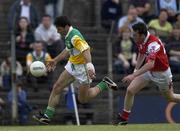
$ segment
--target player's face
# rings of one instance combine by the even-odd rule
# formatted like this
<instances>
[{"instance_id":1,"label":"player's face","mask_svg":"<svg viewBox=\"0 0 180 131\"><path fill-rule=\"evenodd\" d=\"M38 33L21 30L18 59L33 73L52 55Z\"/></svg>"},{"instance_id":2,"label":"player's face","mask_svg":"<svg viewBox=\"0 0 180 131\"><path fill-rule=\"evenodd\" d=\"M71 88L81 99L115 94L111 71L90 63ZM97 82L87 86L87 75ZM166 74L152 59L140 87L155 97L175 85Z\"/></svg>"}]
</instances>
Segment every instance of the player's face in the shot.
<instances>
[{"instance_id":1,"label":"player's face","mask_svg":"<svg viewBox=\"0 0 180 131\"><path fill-rule=\"evenodd\" d=\"M57 27L58 33L62 34L60 35L64 37L65 37L67 33L66 28L67 27L63 28L65 27Z\"/></svg>"},{"instance_id":2,"label":"player's face","mask_svg":"<svg viewBox=\"0 0 180 131\"><path fill-rule=\"evenodd\" d=\"M135 43L139 44L143 43L144 39L142 35L137 32L133 31L133 38Z\"/></svg>"}]
</instances>

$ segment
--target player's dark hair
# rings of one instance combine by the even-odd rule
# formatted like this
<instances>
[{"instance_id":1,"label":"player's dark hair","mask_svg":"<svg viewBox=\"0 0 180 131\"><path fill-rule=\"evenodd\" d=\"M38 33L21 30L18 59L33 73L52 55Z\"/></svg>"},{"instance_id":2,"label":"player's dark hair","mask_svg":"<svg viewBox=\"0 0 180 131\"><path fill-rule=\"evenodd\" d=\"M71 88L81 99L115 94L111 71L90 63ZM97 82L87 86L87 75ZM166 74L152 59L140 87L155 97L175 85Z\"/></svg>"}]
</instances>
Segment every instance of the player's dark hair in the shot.
<instances>
[{"instance_id":1,"label":"player's dark hair","mask_svg":"<svg viewBox=\"0 0 180 131\"><path fill-rule=\"evenodd\" d=\"M71 26L71 23L67 16L60 16L56 18L54 23L56 27L65 27L66 25Z\"/></svg>"},{"instance_id":2,"label":"player's dark hair","mask_svg":"<svg viewBox=\"0 0 180 131\"><path fill-rule=\"evenodd\" d=\"M142 34L146 36L147 35L147 31L148 31L147 27L144 23L140 22L138 23L133 25L132 28L134 31L140 33L138 34Z\"/></svg>"}]
</instances>

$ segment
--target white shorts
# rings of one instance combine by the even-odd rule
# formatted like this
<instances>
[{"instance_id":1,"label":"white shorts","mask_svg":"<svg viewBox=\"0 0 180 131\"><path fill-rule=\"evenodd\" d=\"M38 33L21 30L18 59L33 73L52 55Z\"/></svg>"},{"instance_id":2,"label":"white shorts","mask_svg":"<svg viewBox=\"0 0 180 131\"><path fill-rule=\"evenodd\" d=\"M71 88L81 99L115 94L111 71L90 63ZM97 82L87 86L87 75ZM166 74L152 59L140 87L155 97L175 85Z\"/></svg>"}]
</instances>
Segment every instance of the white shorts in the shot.
<instances>
[{"instance_id":1,"label":"white shorts","mask_svg":"<svg viewBox=\"0 0 180 131\"><path fill-rule=\"evenodd\" d=\"M159 88L160 91L170 90L169 89L172 83L172 74L170 69L169 67L166 71L160 72L153 72L149 71L143 74L143 78L146 80L151 81L156 84Z\"/></svg>"},{"instance_id":2,"label":"white shorts","mask_svg":"<svg viewBox=\"0 0 180 131\"><path fill-rule=\"evenodd\" d=\"M65 67L65 68L69 74L70 73L73 77L74 76L77 81L81 84L90 84L92 81L89 77L86 66L86 64L72 64L72 63L68 61L68 62Z\"/></svg>"}]
</instances>

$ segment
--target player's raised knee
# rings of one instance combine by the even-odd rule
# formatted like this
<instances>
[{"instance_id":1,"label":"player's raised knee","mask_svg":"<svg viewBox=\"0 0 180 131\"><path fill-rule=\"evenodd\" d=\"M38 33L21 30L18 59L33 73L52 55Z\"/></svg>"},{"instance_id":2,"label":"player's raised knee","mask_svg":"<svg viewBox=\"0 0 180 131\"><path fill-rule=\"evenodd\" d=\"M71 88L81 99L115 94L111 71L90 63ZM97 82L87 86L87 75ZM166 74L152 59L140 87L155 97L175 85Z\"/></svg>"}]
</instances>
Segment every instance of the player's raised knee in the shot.
<instances>
[{"instance_id":1,"label":"player's raised knee","mask_svg":"<svg viewBox=\"0 0 180 131\"><path fill-rule=\"evenodd\" d=\"M172 95L168 95L164 96L165 98L168 102L174 102L175 100L174 96Z\"/></svg>"},{"instance_id":2,"label":"player's raised knee","mask_svg":"<svg viewBox=\"0 0 180 131\"><path fill-rule=\"evenodd\" d=\"M126 93L130 95L134 95L135 94L133 90L131 89L133 88L127 88L127 89Z\"/></svg>"}]
</instances>

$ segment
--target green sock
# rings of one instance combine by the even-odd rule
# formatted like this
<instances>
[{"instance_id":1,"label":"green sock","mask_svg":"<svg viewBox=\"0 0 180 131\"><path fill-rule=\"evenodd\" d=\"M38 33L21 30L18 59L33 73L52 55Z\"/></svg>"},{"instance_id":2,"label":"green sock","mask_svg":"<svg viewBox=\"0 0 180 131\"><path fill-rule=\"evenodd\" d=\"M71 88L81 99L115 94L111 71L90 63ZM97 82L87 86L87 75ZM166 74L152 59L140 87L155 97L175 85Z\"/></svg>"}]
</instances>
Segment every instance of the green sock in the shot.
<instances>
[{"instance_id":1,"label":"green sock","mask_svg":"<svg viewBox=\"0 0 180 131\"><path fill-rule=\"evenodd\" d=\"M98 83L97 87L102 91L109 89L108 88L108 86L105 82L101 81L102 82Z\"/></svg>"},{"instance_id":2,"label":"green sock","mask_svg":"<svg viewBox=\"0 0 180 131\"><path fill-rule=\"evenodd\" d=\"M48 106L45 111L44 113L47 117L51 119L53 116L55 112L55 109L51 107Z\"/></svg>"}]
</instances>

